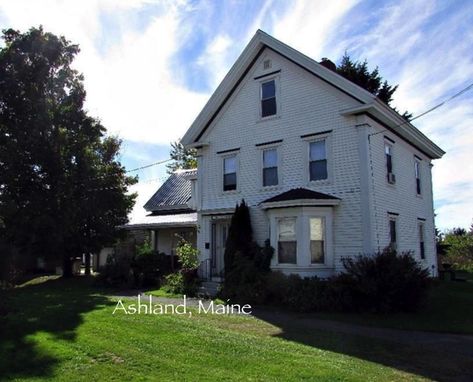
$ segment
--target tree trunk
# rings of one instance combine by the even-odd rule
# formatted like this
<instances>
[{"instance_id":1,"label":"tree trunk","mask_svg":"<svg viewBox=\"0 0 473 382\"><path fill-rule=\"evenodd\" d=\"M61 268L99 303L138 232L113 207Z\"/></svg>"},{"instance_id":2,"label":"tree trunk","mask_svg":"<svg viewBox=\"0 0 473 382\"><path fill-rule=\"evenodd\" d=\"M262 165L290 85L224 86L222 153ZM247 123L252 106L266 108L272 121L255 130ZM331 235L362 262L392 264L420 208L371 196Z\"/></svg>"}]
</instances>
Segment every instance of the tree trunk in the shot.
<instances>
[{"instance_id":1,"label":"tree trunk","mask_svg":"<svg viewBox=\"0 0 473 382\"><path fill-rule=\"evenodd\" d=\"M63 277L66 278L70 278L73 276L72 271L72 264L71 259L69 254L64 254L63 259Z\"/></svg>"},{"instance_id":2,"label":"tree trunk","mask_svg":"<svg viewBox=\"0 0 473 382\"><path fill-rule=\"evenodd\" d=\"M90 261L91 255L90 257L90 252L86 252L85 255L85 275L89 275L91 274Z\"/></svg>"}]
</instances>

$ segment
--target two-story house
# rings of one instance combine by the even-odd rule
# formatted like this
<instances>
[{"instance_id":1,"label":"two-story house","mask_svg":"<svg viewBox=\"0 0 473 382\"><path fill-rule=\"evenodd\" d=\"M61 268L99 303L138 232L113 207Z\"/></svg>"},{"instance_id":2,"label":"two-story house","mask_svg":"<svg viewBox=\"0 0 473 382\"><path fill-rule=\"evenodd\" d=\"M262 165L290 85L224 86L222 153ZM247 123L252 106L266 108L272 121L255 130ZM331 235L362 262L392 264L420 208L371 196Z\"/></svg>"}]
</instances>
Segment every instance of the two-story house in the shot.
<instances>
[{"instance_id":1,"label":"two-story house","mask_svg":"<svg viewBox=\"0 0 473 382\"><path fill-rule=\"evenodd\" d=\"M255 239L262 244L268 237L275 250L271 269L308 276L315 275L326 277L342 269L342 257L370 254L392 245L399 251L412 251L414 257L435 276L437 272L431 171L432 160L441 158L444 152L409 122L370 93L308 57L261 31L258 30L181 140L184 145L198 150L198 174L193 183L192 207L197 211L197 246L200 251L206 275L218 280L224 268L224 249L231 216L236 204L243 199L249 204Z\"/></svg>"}]
</instances>

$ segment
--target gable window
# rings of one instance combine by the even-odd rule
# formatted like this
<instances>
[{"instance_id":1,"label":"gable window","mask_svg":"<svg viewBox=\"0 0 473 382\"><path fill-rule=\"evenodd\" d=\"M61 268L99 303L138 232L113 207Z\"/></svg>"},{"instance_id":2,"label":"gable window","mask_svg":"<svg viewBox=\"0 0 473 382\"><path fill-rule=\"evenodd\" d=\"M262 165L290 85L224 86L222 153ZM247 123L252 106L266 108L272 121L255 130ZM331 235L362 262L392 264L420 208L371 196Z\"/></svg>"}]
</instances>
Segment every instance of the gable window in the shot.
<instances>
[{"instance_id":1,"label":"gable window","mask_svg":"<svg viewBox=\"0 0 473 382\"><path fill-rule=\"evenodd\" d=\"M261 116L266 117L274 115L277 113L276 96L276 84L274 79L269 81L263 82L261 85Z\"/></svg>"},{"instance_id":2,"label":"gable window","mask_svg":"<svg viewBox=\"0 0 473 382\"><path fill-rule=\"evenodd\" d=\"M424 224L423 222L419 222L418 225L419 244L420 257L421 259L425 259L425 251L424 232Z\"/></svg>"},{"instance_id":3,"label":"gable window","mask_svg":"<svg viewBox=\"0 0 473 382\"><path fill-rule=\"evenodd\" d=\"M225 191L236 190L237 186L237 159L236 155L223 158L223 190Z\"/></svg>"},{"instance_id":4,"label":"gable window","mask_svg":"<svg viewBox=\"0 0 473 382\"><path fill-rule=\"evenodd\" d=\"M309 163L310 181L314 181L327 179L328 175L327 167L326 144L326 140L317 140L319 141L310 142L309 153Z\"/></svg>"},{"instance_id":5,"label":"gable window","mask_svg":"<svg viewBox=\"0 0 473 382\"><path fill-rule=\"evenodd\" d=\"M392 145L388 143L385 143L385 155L386 159L387 179L388 183L394 184L395 182L395 177L393 171L392 150Z\"/></svg>"},{"instance_id":6,"label":"gable window","mask_svg":"<svg viewBox=\"0 0 473 382\"><path fill-rule=\"evenodd\" d=\"M297 264L297 250L296 227L296 218L282 218L278 220L278 263Z\"/></svg>"},{"instance_id":7,"label":"gable window","mask_svg":"<svg viewBox=\"0 0 473 382\"><path fill-rule=\"evenodd\" d=\"M415 171L416 187L416 191L417 195L421 195L421 185L420 166L420 161L417 159L415 159L415 166L414 164Z\"/></svg>"},{"instance_id":8,"label":"gable window","mask_svg":"<svg viewBox=\"0 0 473 382\"><path fill-rule=\"evenodd\" d=\"M263 151L263 187L278 185L278 157L276 147L271 149L267 149Z\"/></svg>"},{"instance_id":9,"label":"gable window","mask_svg":"<svg viewBox=\"0 0 473 382\"><path fill-rule=\"evenodd\" d=\"M310 229L310 246L311 264L325 264L325 223L323 217L313 217L309 219Z\"/></svg>"},{"instance_id":10,"label":"gable window","mask_svg":"<svg viewBox=\"0 0 473 382\"><path fill-rule=\"evenodd\" d=\"M397 221L395 216L390 216L389 219L389 231L390 243L389 245L391 249L397 249Z\"/></svg>"}]
</instances>

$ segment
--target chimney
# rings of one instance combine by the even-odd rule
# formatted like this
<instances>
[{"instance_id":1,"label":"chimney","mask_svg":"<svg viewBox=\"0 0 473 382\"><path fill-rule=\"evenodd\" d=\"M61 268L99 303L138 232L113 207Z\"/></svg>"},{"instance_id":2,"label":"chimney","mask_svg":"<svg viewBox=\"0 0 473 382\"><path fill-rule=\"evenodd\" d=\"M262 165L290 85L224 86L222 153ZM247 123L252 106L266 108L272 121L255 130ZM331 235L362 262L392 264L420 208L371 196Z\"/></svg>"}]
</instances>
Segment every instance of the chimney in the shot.
<instances>
[{"instance_id":1,"label":"chimney","mask_svg":"<svg viewBox=\"0 0 473 382\"><path fill-rule=\"evenodd\" d=\"M326 58L322 58L320 62L318 63L320 64L326 68L331 70L335 72L336 70L336 66L330 59Z\"/></svg>"}]
</instances>

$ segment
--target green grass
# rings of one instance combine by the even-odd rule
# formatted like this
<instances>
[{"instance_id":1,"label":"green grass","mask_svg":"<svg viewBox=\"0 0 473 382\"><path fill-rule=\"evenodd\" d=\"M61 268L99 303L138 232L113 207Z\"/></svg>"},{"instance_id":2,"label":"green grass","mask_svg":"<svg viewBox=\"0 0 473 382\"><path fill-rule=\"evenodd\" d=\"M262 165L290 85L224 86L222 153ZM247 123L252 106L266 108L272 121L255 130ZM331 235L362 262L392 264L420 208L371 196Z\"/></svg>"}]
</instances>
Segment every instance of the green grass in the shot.
<instances>
[{"instance_id":1,"label":"green grass","mask_svg":"<svg viewBox=\"0 0 473 382\"><path fill-rule=\"evenodd\" d=\"M435 379L447 380L457 375L460 370L467 370L469 361L457 356L450 360L443 354L400 344L351 335L309 330L295 318L284 325L276 319L264 321L253 317L202 315L195 314L191 317L172 315L126 315L121 312L112 315L116 303L99 290L94 289L86 278L65 281L60 279L28 285L14 290L8 296L9 315L0 318L0 380L30 380L85 381L96 380L119 381L125 380L194 381L230 380L235 381L391 381Z\"/></svg>"},{"instance_id":2,"label":"green grass","mask_svg":"<svg viewBox=\"0 0 473 382\"><path fill-rule=\"evenodd\" d=\"M150 295L157 297L174 298L180 298L183 296L180 294L175 294L167 292L164 288L160 288L155 290L146 291L145 294Z\"/></svg>"},{"instance_id":3,"label":"green grass","mask_svg":"<svg viewBox=\"0 0 473 382\"><path fill-rule=\"evenodd\" d=\"M439 281L434 286L430 292L425 306L415 313L392 314L388 315L332 313L322 313L314 315L319 318L342 321L369 326L393 328L398 329L442 332L464 334L473 334L473 282L463 282Z\"/></svg>"}]
</instances>

